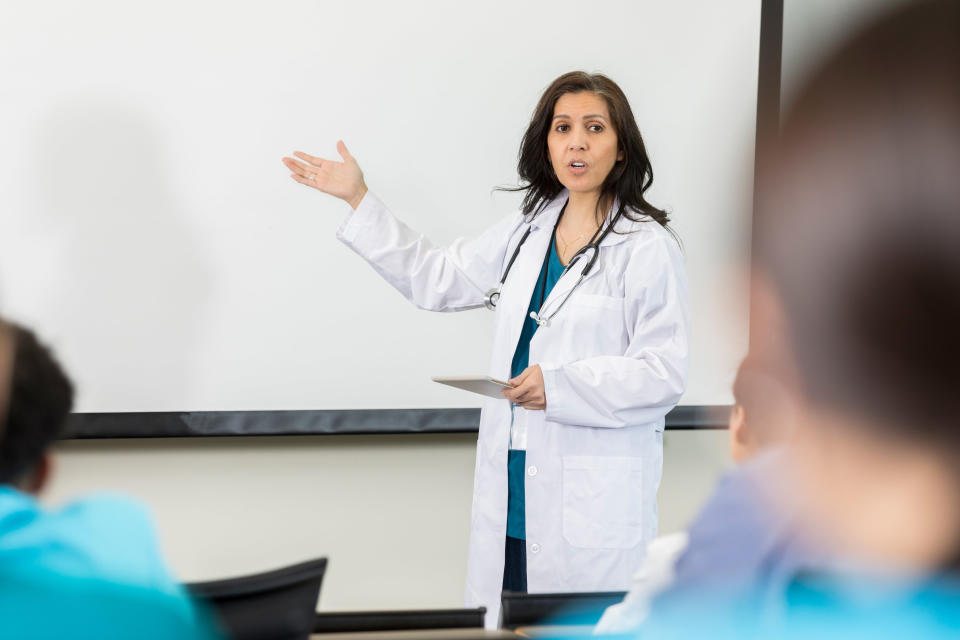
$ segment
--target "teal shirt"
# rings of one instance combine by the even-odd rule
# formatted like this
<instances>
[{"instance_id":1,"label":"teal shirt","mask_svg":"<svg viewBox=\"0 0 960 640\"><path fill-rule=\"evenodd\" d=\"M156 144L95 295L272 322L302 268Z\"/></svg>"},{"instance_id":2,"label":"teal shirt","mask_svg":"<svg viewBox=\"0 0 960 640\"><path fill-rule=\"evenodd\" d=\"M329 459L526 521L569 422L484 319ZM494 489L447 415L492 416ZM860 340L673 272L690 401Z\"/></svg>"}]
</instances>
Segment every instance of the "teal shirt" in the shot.
<instances>
[{"instance_id":1,"label":"teal shirt","mask_svg":"<svg viewBox=\"0 0 960 640\"><path fill-rule=\"evenodd\" d=\"M556 250L555 239L550 241L550 250L545 259L532 296L512 362L511 377L516 377L529 366L529 352L530 342L538 327L536 321L529 316L530 312L540 312L541 301L545 300L562 274L564 269ZM507 533L509 537L525 540L525 489L524 485L525 451L510 450L508 460L508 498Z\"/></svg>"},{"instance_id":2,"label":"teal shirt","mask_svg":"<svg viewBox=\"0 0 960 640\"><path fill-rule=\"evenodd\" d=\"M541 307L541 300L546 300L558 280L563 273L564 267L556 251L555 239L551 241L549 254L545 258L541 271L538 277L524 321L520 337L512 360L511 371L511 378L516 377L529 366L529 352L530 342L538 327L536 320L530 317L530 312L539 312Z\"/></svg>"},{"instance_id":3,"label":"teal shirt","mask_svg":"<svg viewBox=\"0 0 960 640\"><path fill-rule=\"evenodd\" d=\"M203 639L220 637L207 616L198 610L181 585L167 571L149 514L135 502L122 497L105 495L78 500L56 510L43 508L33 497L7 485L0 485L0 638L168 638Z\"/></svg>"}]
</instances>

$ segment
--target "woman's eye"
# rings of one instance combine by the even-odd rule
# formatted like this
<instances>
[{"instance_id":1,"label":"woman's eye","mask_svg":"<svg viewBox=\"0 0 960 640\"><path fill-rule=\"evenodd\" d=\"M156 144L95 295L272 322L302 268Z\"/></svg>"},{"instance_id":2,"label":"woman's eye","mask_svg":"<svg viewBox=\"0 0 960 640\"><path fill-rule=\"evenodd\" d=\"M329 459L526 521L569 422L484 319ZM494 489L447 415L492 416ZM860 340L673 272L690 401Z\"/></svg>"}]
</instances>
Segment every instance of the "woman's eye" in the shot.
<instances>
[{"instance_id":1,"label":"woman's eye","mask_svg":"<svg viewBox=\"0 0 960 640\"><path fill-rule=\"evenodd\" d=\"M555 130L560 133L565 133L570 129L569 125L565 124L561 124L557 126Z\"/></svg>"},{"instance_id":2,"label":"woman's eye","mask_svg":"<svg viewBox=\"0 0 960 640\"><path fill-rule=\"evenodd\" d=\"M603 126L599 124L593 124L589 126L590 130L594 132L599 133L603 131Z\"/></svg>"}]
</instances>

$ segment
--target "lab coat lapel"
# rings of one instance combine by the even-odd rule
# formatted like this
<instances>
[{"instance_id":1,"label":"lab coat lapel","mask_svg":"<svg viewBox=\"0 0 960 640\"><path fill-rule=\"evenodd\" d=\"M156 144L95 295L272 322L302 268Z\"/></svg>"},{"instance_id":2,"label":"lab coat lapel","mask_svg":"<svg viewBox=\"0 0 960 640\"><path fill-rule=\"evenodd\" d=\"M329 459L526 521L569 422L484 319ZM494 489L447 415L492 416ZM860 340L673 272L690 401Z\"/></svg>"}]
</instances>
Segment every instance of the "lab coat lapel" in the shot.
<instances>
[{"instance_id":1,"label":"lab coat lapel","mask_svg":"<svg viewBox=\"0 0 960 640\"><path fill-rule=\"evenodd\" d=\"M599 249L600 254L589 274L580 281L580 276L593 256L592 252L588 252L573 265L558 281L544 303L542 315L548 317L562 304L566 306L566 299L568 295L575 295L574 288L593 277L603 269L603 253L607 248L625 241L629 237L630 233L636 230L642 222L634 222L622 215L616 224L614 230L607 234L599 244ZM616 200L608 213L608 217L614 215L620 204Z\"/></svg>"},{"instance_id":2,"label":"lab coat lapel","mask_svg":"<svg viewBox=\"0 0 960 640\"><path fill-rule=\"evenodd\" d=\"M500 352L506 357L504 364L508 372L522 329L523 324L538 277L541 271L548 244L552 239L553 230L560 210L568 197L565 190L547 206L532 222L532 231L519 253L511 271L504 284L498 311L503 314L503 322L507 323L506 332L507 347Z\"/></svg>"},{"instance_id":3,"label":"lab coat lapel","mask_svg":"<svg viewBox=\"0 0 960 640\"><path fill-rule=\"evenodd\" d=\"M592 252L588 252L574 263L562 276L557 282L545 301L540 315L548 318L558 307L562 303L566 306L565 300L569 296L580 281L581 275L592 256ZM584 277L583 282L594 276L601 268L599 258L590 273Z\"/></svg>"}]
</instances>

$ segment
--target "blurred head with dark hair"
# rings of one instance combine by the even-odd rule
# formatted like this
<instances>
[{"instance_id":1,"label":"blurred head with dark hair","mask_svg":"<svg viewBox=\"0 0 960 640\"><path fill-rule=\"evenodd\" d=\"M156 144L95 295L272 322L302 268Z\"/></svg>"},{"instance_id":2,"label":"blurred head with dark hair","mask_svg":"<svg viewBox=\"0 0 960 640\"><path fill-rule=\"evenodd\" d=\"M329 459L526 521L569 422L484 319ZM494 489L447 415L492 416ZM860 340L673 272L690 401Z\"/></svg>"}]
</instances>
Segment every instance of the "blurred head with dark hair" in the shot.
<instances>
[{"instance_id":1,"label":"blurred head with dark hair","mask_svg":"<svg viewBox=\"0 0 960 640\"><path fill-rule=\"evenodd\" d=\"M42 345L30 330L15 324L3 325L2 330L9 336L10 368L5 418L0 429L0 484L10 484L28 492L36 492L43 488L49 474L50 464L47 450L60 435L73 402L73 386L48 349Z\"/></svg>"},{"instance_id":2,"label":"blurred head with dark hair","mask_svg":"<svg viewBox=\"0 0 960 640\"><path fill-rule=\"evenodd\" d=\"M803 476L816 516L840 545L895 567L918 569L948 566L960 556L960 426L956 402L960 380L960 2L931 1L908 4L861 30L812 75L784 119L780 138L770 147L768 173L760 185L756 231L754 344L776 363L798 401L797 438Z\"/></svg>"},{"instance_id":3,"label":"blurred head with dark hair","mask_svg":"<svg viewBox=\"0 0 960 640\"><path fill-rule=\"evenodd\" d=\"M13 341L12 332L9 326L0 317L0 441L2 441L7 416L12 372L13 348Z\"/></svg>"}]
</instances>

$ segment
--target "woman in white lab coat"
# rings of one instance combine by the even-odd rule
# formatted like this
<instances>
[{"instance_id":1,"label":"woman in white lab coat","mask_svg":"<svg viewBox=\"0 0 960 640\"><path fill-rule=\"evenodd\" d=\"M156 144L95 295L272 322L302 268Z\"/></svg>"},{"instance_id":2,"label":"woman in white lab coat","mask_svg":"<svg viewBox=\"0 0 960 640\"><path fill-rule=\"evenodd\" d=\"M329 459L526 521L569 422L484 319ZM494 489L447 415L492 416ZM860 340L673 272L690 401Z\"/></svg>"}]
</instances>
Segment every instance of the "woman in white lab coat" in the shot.
<instances>
[{"instance_id":1,"label":"woman in white lab coat","mask_svg":"<svg viewBox=\"0 0 960 640\"><path fill-rule=\"evenodd\" d=\"M667 227L668 216L643 197L652 182L652 169L626 97L615 83L604 76L573 72L556 79L540 99L521 145L519 172L524 196L522 208L476 238L459 240L445 248L438 248L398 220L366 186L359 166L341 141L337 147L343 161L324 160L299 152L284 160L294 180L345 200L354 209L339 230L339 237L416 306L441 312L495 305L495 331L489 375L515 384L502 398L483 401L476 460L466 597L469 606L487 606L489 627L497 623L501 589L536 592L625 591L657 529L656 494L661 475L663 419L683 393L687 379L689 308L682 256L677 242Z\"/></svg>"}]
</instances>

